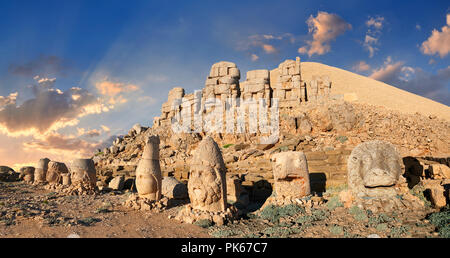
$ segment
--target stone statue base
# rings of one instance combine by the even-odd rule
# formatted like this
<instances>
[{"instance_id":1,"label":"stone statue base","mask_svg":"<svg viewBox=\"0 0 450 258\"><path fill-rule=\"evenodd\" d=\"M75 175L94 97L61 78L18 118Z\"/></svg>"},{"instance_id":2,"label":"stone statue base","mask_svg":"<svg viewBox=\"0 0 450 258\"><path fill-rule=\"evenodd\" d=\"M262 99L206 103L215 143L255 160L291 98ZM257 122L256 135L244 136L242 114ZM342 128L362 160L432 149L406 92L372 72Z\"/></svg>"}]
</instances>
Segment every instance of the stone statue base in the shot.
<instances>
[{"instance_id":1,"label":"stone statue base","mask_svg":"<svg viewBox=\"0 0 450 258\"><path fill-rule=\"evenodd\" d=\"M214 224L220 226L225 224L236 219L238 214L237 210L234 206L230 206L224 211L220 211L214 212L206 211L195 209L193 209L191 203L182 208L178 213L175 218L176 219L182 222L192 224L198 221L204 220L208 220Z\"/></svg>"},{"instance_id":2,"label":"stone statue base","mask_svg":"<svg viewBox=\"0 0 450 258\"><path fill-rule=\"evenodd\" d=\"M124 202L124 206L132 209L146 211L159 212L163 211L168 208L169 198L165 197L163 197L159 200L158 201L152 200L149 199L138 195L139 194L131 194L128 199Z\"/></svg>"},{"instance_id":3,"label":"stone statue base","mask_svg":"<svg viewBox=\"0 0 450 258\"><path fill-rule=\"evenodd\" d=\"M69 195L94 195L98 193L98 189L89 181L82 181L76 183L69 186L60 185L56 186L60 189L60 191Z\"/></svg>"},{"instance_id":4,"label":"stone statue base","mask_svg":"<svg viewBox=\"0 0 450 258\"><path fill-rule=\"evenodd\" d=\"M418 198L410 193L406 185L404 186L398 186L394 188L397 194L395 196L375 197L368 196L356 197L349 192L351 191L341 192L340 196L340 200L346 208L350 208L352 206L357 206L362 209L369 210L375 213L388 213L396 211L401 211L406 209L411 210L420 210L425 208L423 201Z\"/></svg>"}]
</instances>

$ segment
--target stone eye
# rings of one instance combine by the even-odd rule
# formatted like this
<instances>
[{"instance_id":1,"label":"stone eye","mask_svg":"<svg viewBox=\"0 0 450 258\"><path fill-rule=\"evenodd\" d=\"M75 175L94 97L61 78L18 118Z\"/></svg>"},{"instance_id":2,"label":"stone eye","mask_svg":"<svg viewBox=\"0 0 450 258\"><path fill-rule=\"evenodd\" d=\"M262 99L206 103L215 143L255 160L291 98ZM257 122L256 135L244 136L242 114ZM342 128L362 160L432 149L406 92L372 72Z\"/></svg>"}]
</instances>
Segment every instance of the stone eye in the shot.
<instances>
[{"instance_id":1,"label":"stone eye","mask_svg":"<svg viewBox=\"0 0 450 258\"><path fill-rule=\"evenodd\" d=\"M355 156L353 156L352 159L353 162L355 162L359 159Z\"/></svg>"}]
</instances>

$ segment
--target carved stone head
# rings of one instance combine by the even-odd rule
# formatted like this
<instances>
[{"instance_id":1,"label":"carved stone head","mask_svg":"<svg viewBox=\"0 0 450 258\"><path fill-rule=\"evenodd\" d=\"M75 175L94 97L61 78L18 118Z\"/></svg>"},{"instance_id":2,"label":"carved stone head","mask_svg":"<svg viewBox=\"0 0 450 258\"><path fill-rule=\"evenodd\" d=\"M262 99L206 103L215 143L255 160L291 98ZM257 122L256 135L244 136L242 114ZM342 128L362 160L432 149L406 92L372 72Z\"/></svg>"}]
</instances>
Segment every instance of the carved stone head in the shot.
<instances>
[{"instance_id":1,"label":"carved stone head","mask_svg":"<svg viewBox=\"0 0 450 258\"><path fill-rule=\"evenodd\" d=\"M188 186L189 197L194 208L196 209L208 211L226 211L226 180L225 176L226 172L226 168L222 156L221 152L217 144L212 138L208 136L201 142L197 148L191 161L190 172Z\"/></svg>"},{"instance_id":2,"label":"carved stone head","mask_svg":"<svg viewBox=\"0 0 450 258\"><path fill-rule=\"evenodd\" d=\"M354 148L348 159L348 181L350 190L357 196L364 196L379 197L394 194L392 187L397 183L401 174L401 159L394 145L390 143L377 140L363 143Z\"/></svg>"}]
</instances>

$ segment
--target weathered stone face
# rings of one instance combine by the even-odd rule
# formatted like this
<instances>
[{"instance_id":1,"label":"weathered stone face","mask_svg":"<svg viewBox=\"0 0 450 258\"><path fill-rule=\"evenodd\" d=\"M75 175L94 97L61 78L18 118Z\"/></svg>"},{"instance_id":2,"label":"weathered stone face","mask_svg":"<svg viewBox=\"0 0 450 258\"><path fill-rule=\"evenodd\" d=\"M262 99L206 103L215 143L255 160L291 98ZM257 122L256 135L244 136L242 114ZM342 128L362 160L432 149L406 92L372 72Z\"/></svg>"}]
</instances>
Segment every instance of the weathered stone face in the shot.
<instances>
[{"instance_id":1,"label":"weathered stone face","mask_svg":"<svg viewBox=\"0 0 450 258\"><path fill-rule=\"evenodd\" d=\"M225 179L226 170L220 149L211 137L206 137L199 145L195 151L194 155L191 162L190 173L188 186L189 197L194 209L217 212L226 210L226 177Z\"/></svg>"},{"instance_id":2,"label":"weathered stone face","mask_svg":"<svg viewBox=\"0 0 450 258\"><path fill-rule=\"evenodd\" d=\"M354 148L348 159L348 181L349 187L354 195L360 197L364 196L375 197L382 197L396 194L393 187L398 181L401 174L401 159L395 147L390 143L377 140L363 143Z\"/></svg>"},{"instance_id":3,"label":"weathered stone face","mask_svg":"<svg viewBox=\"0 0 450 258\"><path fill-rule=\"evenodd\" d=\"M90 186L95 187L97 179L96 178L96 172L93 160L91 159L74 159L70 165L70 169L71 179L72 184L88 183Z\"/></svg>"},{"instance_id":4,"label":"weathered stone face","mask_svg":"<svg viewBox=\"0 0 450 258\"><path fill-rule=\"evenodd\" d=\"M155 136L151 135L147 140L143 153L136 170L136 186L139 196L147 198L147 199L156 201L161 198L161 192L162 178L159 159L159 147L160 141L159 136Z\"/></svg>"},{"instance_id":5,"label":"weathered stone face","mask_svg":"<svg viewBox=\"0 0 450 258\"><path fill-rule=\"evenodd\" d=\"M23 177L23 180L28 183L33 183L34 179L34 175L35 169L34 167L22 167L20 170L20 177Z\"/></svg>"},{"instance_id":6,"label":"weathered stone face","mask_svg":"<svg viewBox=\"0 0 450 258\"><path fill-rule=\"evenodd\" d=\"M309 173L305 154L301 152L288 151L290 152L283 152L272 155L271 159L274 177L274 186L277 198L283 198L287 197L296 198L300 198L310 194L310 186Z\"/></svg>"},{"instance_id":7,"label":"weathered stone face","mask_svg":"<svg viewBox=\"0 0 450 258\"><path fill-rule=\"evenodd\" d=\"M65 164L60 162L50 161L48 164L48 168L47 172L46 177L47 182L51 184L61 184L62 182L62 174L67 174L68 172L68 170Z\"/></svg>"},{"instance_id":8,"label":"weathered stone face","mask_svg":"<svg viewBox=\"0 0 450 258\"><path fill-rule=\"evenodd\" d=\"M46 182L46 175L48 168L48 163L51 161L47 158L42 158L44 159L40 159L34 172L34 182L37 183L41 183Z\"/></svg>"}]
</instances>

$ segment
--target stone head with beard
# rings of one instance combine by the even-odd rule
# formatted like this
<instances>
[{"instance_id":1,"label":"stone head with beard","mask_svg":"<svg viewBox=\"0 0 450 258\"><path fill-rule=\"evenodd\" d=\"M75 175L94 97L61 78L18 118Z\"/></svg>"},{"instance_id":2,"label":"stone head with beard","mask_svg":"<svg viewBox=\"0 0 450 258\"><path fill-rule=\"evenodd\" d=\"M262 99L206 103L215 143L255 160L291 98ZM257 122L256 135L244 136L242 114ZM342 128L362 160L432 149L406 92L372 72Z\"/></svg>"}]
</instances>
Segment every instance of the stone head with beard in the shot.
<instances>
[{"instance_id":1,"label":"stone head with beard","mask_svg":"<svg viewBox=\"0 0 450 258\"><path fill-rule=\"evenodd\" d=\"M195 152L190 165L190 172L188 186L189 197L194 209L216 212L226 210L226 177L225 179L226 169L221 152L216 142L211 137L207 137L201 141Z\"/></svg>"}]
</instances>

